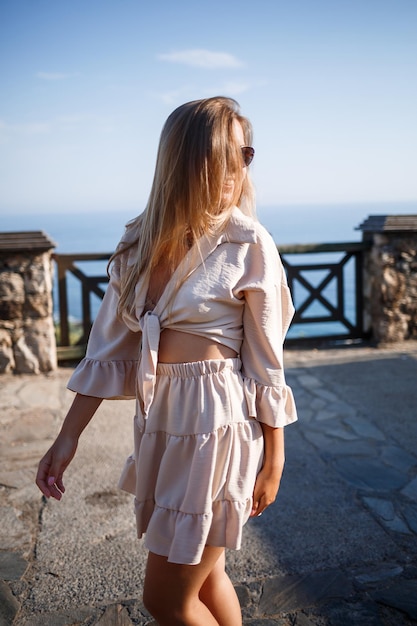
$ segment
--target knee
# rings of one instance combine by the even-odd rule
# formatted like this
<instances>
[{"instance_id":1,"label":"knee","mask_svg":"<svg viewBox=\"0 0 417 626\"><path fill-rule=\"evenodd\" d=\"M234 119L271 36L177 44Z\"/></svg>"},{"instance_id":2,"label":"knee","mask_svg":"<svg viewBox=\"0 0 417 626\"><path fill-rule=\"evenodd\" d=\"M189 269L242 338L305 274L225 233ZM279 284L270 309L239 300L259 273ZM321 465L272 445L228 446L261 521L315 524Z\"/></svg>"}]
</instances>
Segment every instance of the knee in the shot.
<instances>
[{"instance_id":1,"label":"knee","mask_svg":"<svg viewBox=\"0 0 417 626\"><path fill-rule=\"evenodd\" d=\"M156 594L149 590L144 590L143 599L144 606L151 616L157 621L160 626L173 626L187 624L192 617L193 611L186 605L181 605L181 603L165 597L161 589L156 590Z\"/></svg>"},{"instance_id":2,"label":"knee","mask_svg":"<svg viewBox=\"0 0 417 626\"><path fill-rule=\"evenodd\" d=\"M150 614L156 620L161 624L172 623L177 623L176 619L181 613L181 607L179 607L177 602L173 602L172 598L168 597L160 586L154 588L150 585L145 584L143 595L143 603L146 609Z\"/></svg>"},{"instance_id":3,"label":"knee","mask_svg":"<svg viewBox=\"0 0 417 626\"><path fill-rule=\"evenodd\" d=\"M161 594L156 591L157 590L150 589L148 585L145 585L143 592L143 603L147 611L155 618L157 618L158 609L161 610Z\"/></svg>"}]
</instances>

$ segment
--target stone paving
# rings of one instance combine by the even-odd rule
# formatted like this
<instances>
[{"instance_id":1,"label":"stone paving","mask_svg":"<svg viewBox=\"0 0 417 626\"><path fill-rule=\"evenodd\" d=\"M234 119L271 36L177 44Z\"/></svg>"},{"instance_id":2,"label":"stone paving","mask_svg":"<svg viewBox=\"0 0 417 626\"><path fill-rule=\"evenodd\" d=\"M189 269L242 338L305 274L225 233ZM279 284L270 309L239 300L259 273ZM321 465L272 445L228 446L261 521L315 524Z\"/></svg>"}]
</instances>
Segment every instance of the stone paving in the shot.
<instances>
[{"instance_id":1,"label":"stone paving","mask_svg":"<svg viewBox=\"0 0 417 626\"><path fill-rule=\"evenodd\" d=\"M261 517L246 524L242 551L227 553L228 570L241 601L245 626L404 626L417 623L417 342L384 347L355 346L321 350L288 350L286 355L287 377L296 397L300 421L286 430L287 458L285 473L277 502ZM73 396L64 388L71 371L63 368L48 376L0 376L0 626L68 626L73 625L142 626L154 624L140 601L146 552L135 536L131 498L114 487L126 455L130 453L132 402L105 402L83 436L75 459L67 472L67 491L61 503L44 501L33 484L36 464L50 443Z\"/></svg>"}]
</instances>

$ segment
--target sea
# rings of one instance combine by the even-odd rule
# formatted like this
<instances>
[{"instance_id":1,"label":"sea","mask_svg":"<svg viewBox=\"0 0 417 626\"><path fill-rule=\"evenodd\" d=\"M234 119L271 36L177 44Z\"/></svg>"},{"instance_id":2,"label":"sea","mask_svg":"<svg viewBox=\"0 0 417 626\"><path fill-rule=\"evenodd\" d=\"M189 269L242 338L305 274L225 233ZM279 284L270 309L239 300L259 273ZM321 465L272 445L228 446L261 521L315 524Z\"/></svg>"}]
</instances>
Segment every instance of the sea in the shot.
<instances>
[{"instance_id":1,"label":"sea","mask_svg":"<svg viewBox=\"0 0 417 626\"><path fill-rule=\"evenodd\" d=\"M278 247L289 244L354 242L362 239L361 225L370 215L382 215L417 214L417 201L411 202L328 204L280 205L273 207L257 207L258 218L271 234ZM135 216L135 212L123 210L106 211L86 210L70 212L20 213L4 212L0 217L0 232L42 230L56 243L56 253L112 253L124 231L125 224ZM323 322L321 323L293 324L287 337L294 338L340 334L347 330L339 323ZM70 278L68 284L70 318L76 323L81 317L81 290L77 280ZM345 286L346 316L353 321L355 307L354 296L354 271L353 263L346 270ZM340 252L329 255L295 255L290 259L292 264L337 262L341 256ZM102 262L78 263L83 272L92 275L104 275L106 263ZM305 296L305 290L300 287L292 292L296 308ZM335 299L335 285L330 284L325 294L330 300ZM101 302L94 295L91 304L94 317ZM319 304L315 303L310 311L312 315L320 315ZM54 285L54 312L57 319L57 289ZM324 274L316 271L315 284L319 283Z\"/></svg>"}]
</instances>

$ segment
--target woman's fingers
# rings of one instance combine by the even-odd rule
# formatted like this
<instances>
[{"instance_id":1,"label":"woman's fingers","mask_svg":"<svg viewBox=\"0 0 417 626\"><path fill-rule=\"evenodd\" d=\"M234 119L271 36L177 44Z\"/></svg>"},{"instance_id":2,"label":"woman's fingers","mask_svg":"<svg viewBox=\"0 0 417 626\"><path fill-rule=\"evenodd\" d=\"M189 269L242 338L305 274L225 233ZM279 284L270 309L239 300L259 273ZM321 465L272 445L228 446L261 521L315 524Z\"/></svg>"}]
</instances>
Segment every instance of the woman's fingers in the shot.
<instances>
[{"instance_id":1,"label":"woman's fingers","mask_svg":"<svg viewBox=\"0 0 417 626\"><path fill-rule=\"evenodd\" d=\"M58 480L53 476L49 476L47 482L50 493L52 497L58 500L61 500L63 493L65 490L62 483L62 479Z\"/></svg>"},{"instance_id":2,"label":"woman's fingers","mask_svg":"<svg viewBox=\"0 0 417 626\"><path fill-rule=\"evenodd\" d=\"M62 482L62 478L56 479L53 475L49 475L49 471L43 466L41 461L36 479L36 483L39 488L45 497L49 498L52 497L60 501L65 490L64 486Z\"/></svg>"},{"instance_id":3,"label":"woman's fingers","mask_svg":"<svg viewBox=\"0 0 417 626\"><path fill-rule=\"evenodd\" d=\"M36 479L36 484L44 495L48 498L52 497L60 501L65 490L63 479L63 474L74 455L77 445L77 441L59 437L40 462Z\"/></svg>"},{"instance_id":4,"label":"woman's fingers","mask_svg":"<svg viewBox=\"0 0 417 626\"><path fill-rule=\"evenodd\" d=\"M280 474L266 472L263 468L258 475L255 484L253 495L253 502L251 514L252 517L261 515L265 509L275 501L279 486L280 478Z\"/></svg>"},{"instance_id":5,"label":"woman's fingers","mask_svg":"<svg viewBox=\"0 0 417 626\"><path fill-rule=\"evenodd\" d=\"M39 464L36 479L36 483L38 487L41 491L47 498L51 497L51 492L50 488L53 484L49 485L49 469L50 465L49 456L49 452L41 460Z\"/></svg>"}]
</instances>

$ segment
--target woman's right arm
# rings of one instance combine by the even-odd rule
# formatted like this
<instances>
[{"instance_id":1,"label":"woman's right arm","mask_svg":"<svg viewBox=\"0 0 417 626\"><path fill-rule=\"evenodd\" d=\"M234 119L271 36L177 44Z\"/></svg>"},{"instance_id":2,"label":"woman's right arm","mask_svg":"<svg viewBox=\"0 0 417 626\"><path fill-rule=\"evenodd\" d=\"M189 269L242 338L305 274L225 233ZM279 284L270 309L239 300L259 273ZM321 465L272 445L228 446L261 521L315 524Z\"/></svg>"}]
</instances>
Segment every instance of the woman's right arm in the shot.
<instances>
[{"instance_id":1,"label":"woman's right arm","mask_svg":"<svg viewBox=\"0 0 417 626\"><path fill-rule=\"evenodd\" d=\"M118 307L120 292L120 275L122 263L127 264L126 257L118 256L112 266L110 272L110 281L90 334L85 358L81 361L71 376L68 388L77 393L65 419L60 432L54 443L39 463L36 483L45 496L60 500L65 490L63 483L63 474L74 456L77 448L79 436L90 421L104 398L135 398L136 373L139 354L141 337L139 325L132 331L118 315Z\"/></svg>"},{"instance_id":2,"label":"woman's right arm","mask_svg":"<svg viewBox=\"0 0 417 626\"><path fill-rule=\"evenodd\" d=\"M77 447L79 438L81 434L91 420L102 401L102 398L83 395L77 393L64 421L60 431L54 443L41 460L39 464L36 480L36 484L42 492L47 498L52 497L60 501L65 490L63 482L63 473L70 463L75 454Z\"/></svg>"}]
</instances>

